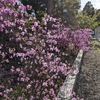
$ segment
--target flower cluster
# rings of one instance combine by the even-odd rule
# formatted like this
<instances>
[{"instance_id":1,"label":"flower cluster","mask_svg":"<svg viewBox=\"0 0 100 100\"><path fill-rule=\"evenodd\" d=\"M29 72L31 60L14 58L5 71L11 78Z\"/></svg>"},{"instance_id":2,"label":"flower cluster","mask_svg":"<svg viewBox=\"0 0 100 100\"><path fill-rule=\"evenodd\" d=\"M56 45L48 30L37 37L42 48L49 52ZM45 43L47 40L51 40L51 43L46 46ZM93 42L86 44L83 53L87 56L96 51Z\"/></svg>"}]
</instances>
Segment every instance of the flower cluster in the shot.
<instances>
[{"instance_id":1,"label":"flower cluster","mask_svg":"<svg viewBox=\"0 0 100 100\"><path fill-rule=\"evenodd\" d=\"M46 15L42 20L42 22L40 22L34 17L26 13L27 8L30 11L31 7L27 5L26 8L23 4L17 5L16 6L16 2L13 0L1 0L0 3L0 72L0 99L11 99L26 100L24 99L33 100L45 100L56 100L56 97L59 89L58 89L66 75L69 74L69 69L70 65L67 60L68 56L69 54L70 56L70 51L82 49L84 50L88 50L89 45L88 40L90 36L91 31L88 29L72 30L68 28L67 28L62 24L60 19L56 19Z\"/></svg>"}]
</instances>

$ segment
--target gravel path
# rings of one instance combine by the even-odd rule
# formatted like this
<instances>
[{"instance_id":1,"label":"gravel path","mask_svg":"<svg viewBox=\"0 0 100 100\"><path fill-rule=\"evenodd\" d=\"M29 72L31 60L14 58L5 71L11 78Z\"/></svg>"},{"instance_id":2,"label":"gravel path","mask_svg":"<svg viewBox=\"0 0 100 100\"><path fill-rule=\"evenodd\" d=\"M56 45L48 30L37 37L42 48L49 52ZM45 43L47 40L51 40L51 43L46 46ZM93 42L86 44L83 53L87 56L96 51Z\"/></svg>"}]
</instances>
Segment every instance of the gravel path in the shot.
<instances>
[{"instance_id":1,"label":"gravel path","mask_svg":"<svg viewBox=\"0 0 100 100\"><path fill-rule=\"evenodd\" d=\"M81 70L77 81L76 88L76 92L78 96L83 98L85 100L100 100L100 51L94 50L92 50L88 52L84 55L83 62L81 68Z\"/></svg>"}]
</instances>

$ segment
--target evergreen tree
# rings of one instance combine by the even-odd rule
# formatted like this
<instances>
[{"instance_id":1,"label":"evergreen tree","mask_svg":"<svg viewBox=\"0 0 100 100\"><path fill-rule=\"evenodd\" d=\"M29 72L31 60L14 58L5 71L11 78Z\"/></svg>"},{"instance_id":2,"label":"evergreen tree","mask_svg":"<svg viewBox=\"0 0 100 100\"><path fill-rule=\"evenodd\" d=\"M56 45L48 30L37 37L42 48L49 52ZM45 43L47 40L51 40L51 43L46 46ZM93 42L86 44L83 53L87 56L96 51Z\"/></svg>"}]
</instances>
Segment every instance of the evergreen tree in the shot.
<instances>
[{"instance_id":1,"label":"evergreen tree","mask_svg":"<svg viewBox=\"0 0 100 100\"><path fill-rule=\"evenodd\" d=\"M90 1L88 1L83 9L83 11L85 14L86 12L88 16L93 16L95 14L95 10L93 6Z\"/></svg>"}]
</instances>

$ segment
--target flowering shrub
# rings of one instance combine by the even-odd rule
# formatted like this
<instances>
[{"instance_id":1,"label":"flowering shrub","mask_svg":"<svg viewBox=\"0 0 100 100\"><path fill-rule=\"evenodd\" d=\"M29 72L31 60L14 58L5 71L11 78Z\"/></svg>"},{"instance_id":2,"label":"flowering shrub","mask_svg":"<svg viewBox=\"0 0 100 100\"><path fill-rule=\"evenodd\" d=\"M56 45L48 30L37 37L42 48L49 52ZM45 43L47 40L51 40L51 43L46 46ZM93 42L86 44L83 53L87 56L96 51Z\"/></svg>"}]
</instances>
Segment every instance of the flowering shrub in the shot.
<instances>
[{"instance_id":1,"label":"flowering shrub","mask_svg":"<svg viewBox=\"0 0 100 100\"><path fill-rule=\"evenodd\" d=\"M60 19L56 19L46 15L42 20L42 22L40 22L34 17L26 13L27 8L29 10L32 8L28 6L26 7L21 4L18 6L14 0L1 0L0 3L0 71L1 69L0 76L0 99L10 99L26 100L24 99L33 100L56 100L56 96L58 91L58 89L66 75L69 74L69 64L66 58L70 55L70 52L66 52L69 51L82 49L84 50L88 50L89 48L89 44L88 40L90 36L90 32L92 32L88 29L72 30L68 28L67 28L62 24ZM49 30L47 26L49 22L53 24Z\"/></svg>"}]
</instances>

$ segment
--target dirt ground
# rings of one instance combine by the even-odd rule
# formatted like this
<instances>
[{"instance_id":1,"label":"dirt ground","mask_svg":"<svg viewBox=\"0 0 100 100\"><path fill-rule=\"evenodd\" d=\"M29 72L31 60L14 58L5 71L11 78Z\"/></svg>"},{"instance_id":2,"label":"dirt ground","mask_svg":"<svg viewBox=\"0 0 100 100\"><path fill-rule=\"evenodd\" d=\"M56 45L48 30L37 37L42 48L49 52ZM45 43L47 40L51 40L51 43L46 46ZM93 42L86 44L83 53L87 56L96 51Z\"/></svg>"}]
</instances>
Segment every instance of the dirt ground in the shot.
<instances>
[{"instance_id":1,"label":"dirt ground","mask_svg":"<svg viewBox=\"0 0 100 100\"><path fill-rule=\"evenodd\" d=\"M100 43L97 41L92 41L92 50L91 50L85 54L84 55L83 60L78 79L77 78L76 88L75 90L77 95L85 100L100 100L100 49L99 51L100 47Z\"/></svg>"}]
</instances>

